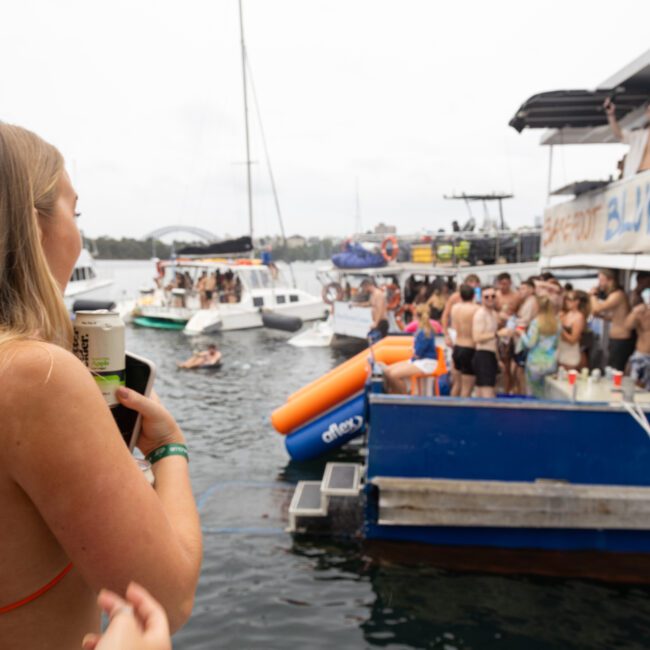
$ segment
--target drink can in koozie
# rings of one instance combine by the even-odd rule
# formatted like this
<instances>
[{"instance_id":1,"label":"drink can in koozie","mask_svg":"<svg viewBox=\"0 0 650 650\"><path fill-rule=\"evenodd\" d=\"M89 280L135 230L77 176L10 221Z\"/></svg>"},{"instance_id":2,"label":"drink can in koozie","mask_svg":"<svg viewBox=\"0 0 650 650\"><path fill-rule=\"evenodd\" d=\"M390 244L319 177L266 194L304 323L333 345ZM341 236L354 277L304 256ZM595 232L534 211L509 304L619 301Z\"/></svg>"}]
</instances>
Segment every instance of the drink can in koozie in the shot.
<instances>
[{"instance_id":1,"label":"drink can in koozie","mask_svg":"<svg viewBox=\"0 0 650 650\"><path fill-rule=\"evenodd\" d=\"M116 389L125 384L125 326L118 313L106 310L80 311L76 313L73 336L73 353L89 368L107 403L111 407L118 404L115 394Z\"/></svg>"}]
</instances>

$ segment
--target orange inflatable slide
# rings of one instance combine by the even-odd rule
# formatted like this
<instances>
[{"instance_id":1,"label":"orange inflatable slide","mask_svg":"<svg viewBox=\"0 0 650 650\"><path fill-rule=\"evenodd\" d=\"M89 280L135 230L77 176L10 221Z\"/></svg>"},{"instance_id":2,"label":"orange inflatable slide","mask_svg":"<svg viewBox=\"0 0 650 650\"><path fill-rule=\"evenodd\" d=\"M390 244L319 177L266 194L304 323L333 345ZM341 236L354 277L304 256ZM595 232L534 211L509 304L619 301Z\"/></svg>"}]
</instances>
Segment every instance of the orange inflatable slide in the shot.
<instances>
[{"instance_id":1,"label":"orange inflatable slide","mask_svg":"<svg viewBox=\"0 0 650 650\"><path fill-rule=\"evenodd\" d=\"M369 360L371 351L365 350L294 393L288 399L287 403L275 410L271 417L274 428L282 434L288 434L312 419L322 414L363 389L370 370ZM413 338L409 336L388 336L372 346L372 351L376 360L388 365L411 358L413 352Z\"/></svg>"}]
</instances>

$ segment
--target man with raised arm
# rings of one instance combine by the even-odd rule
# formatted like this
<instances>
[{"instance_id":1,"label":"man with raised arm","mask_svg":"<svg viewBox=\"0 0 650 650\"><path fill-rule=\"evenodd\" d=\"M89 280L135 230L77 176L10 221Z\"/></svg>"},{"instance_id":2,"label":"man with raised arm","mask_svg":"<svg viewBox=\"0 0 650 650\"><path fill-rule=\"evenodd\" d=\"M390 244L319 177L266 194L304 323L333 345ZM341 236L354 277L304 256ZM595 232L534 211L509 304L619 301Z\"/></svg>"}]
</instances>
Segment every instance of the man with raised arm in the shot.
<instances>
[{"instance_id":1,"label":"man with raised arm","mask_svg":"<svg viewBox=\"0 0 650 650\"><path fill-rule=\"evenodd\" d=\"M611 99L607 98L604 103L604 107L610 127L615 137L622 142L629 145L630 148L625 159L623 171L623 178L627 178L633 176L637 173L650 169L650 153L649 136L650 130L647 125L650 121L650 103L646 107L646 123L645 128L633 130L622 129L617 120L615 112L615 106Z\"/></svg>"}]
</instances>

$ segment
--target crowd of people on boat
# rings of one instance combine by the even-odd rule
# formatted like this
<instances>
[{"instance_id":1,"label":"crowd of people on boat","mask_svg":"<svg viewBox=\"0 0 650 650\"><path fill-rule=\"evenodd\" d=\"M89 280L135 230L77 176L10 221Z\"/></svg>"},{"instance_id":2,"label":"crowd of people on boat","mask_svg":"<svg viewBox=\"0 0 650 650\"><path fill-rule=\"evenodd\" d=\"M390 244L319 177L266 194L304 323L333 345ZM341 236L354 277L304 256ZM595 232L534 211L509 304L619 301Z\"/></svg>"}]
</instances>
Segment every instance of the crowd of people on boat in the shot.
<instances>
[{"instance_id":1,"label":"crowd of people on boat","mask_svg":"<svg viewBox=\"0 0 650 650\"><path fill-rule=\"evenodd\" d=\"M177 271L172 281L164 286L162 277L157 280L158 287L162 287L174 306L179 307L186 307L188 298L198 294L201 309L208 309L219 303L238 303L241 299L242 287L240 278L229 269L223 272L218 269L212 272L205 270L201 272L195 281L188 271L183 272Z\"/></svg>"},{"instance_id":2,"label":"crowd of people on boat","mask_svg":"<svg viewBox=\"0 0 650 650\"><path fill-rule=\"evenodd\" d=\"M562 368L585 373L598 368L599 372L626 373L632 376L639 386L650 389L650 272L637 272L635 288L628 294L620 287L617 271L602 269L598 274L598 283L588 291L578 290L570 283L563 284L550 272L530 277L515 287L510 274L505 272L498 275L494 283L483 287L477 274L468 275L456 291L450 281L439 279L406 288L405 297L412 300L411 306L396 311L416 313L413 321L404 327L417 332L411 366L400 365L387 369L387 386L392 393L406 391L403 379L426 370L417 368L421 359L436 360L435 350L427 350L423 340L442 333L451 352L451 395L456 396L495 397L497 393L544 396L545 378ZM386 334L389 318L385 293L371 280L365 280L361 288L368 293L374 326L369 333L370 340L377 340Z\"/></svg>"}]
</instances>

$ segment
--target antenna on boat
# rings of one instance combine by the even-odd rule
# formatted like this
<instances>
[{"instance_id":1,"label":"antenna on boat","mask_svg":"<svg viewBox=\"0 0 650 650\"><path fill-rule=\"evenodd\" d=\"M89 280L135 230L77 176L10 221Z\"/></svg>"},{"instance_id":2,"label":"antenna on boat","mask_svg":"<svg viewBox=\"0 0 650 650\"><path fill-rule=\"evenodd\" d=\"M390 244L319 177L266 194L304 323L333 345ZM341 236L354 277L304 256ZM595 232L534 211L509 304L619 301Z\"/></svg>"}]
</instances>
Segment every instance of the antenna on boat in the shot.
<instances>
[{"instance_id":1,"label":"antenna on boat","mask_svg":"<svg viewBox=\"0 0 650 650\"><path fill-rule=\"evenodd\" d=\"M251 175L251 168L252 162L250 156L250 141L249 134L248 111L247 85L246 74L246 52L244 36L242 0L239 0L240 31L241 39L242 72L243 82L244 115L245 123L246 147L247 188L248 192L249 233L252 243L253 235L253 213L252 198Z\"/></svg>"}]
</instances>

